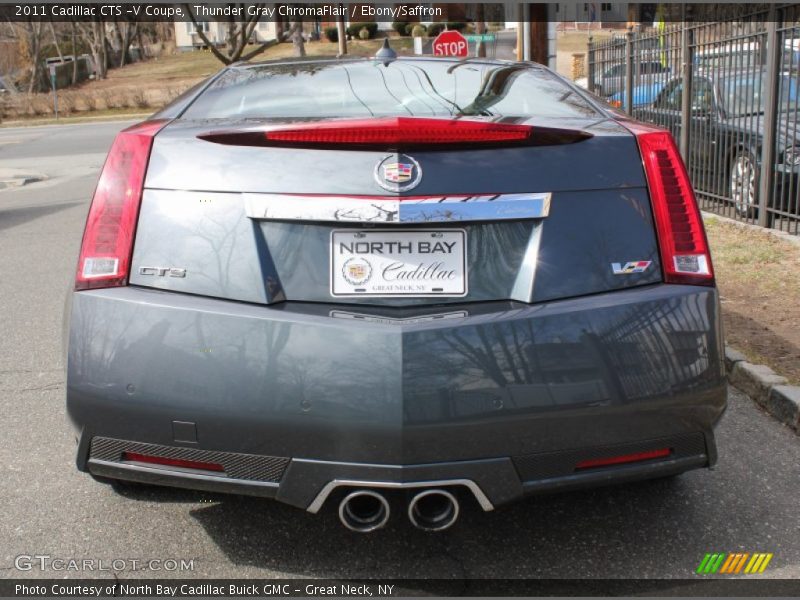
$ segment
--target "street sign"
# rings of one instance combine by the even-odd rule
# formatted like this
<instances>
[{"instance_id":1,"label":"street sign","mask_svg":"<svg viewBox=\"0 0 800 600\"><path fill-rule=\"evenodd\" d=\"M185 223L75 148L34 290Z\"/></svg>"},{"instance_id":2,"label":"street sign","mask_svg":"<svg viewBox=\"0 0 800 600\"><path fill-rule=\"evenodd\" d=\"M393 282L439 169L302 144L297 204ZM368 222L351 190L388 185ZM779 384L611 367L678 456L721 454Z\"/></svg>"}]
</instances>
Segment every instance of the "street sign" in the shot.
<instances>
[{"instance_id":1,"label":"street sign","mask_svg":"<svg viewBox=\"0 0 800 600\"><path fill-rule=\"evenodd\" d=\"M459 32L455 30L444 30L435 39L432 46L434 56L443 56L468 57L468 43L466 38Z\"/></svg>"},{"instance_id":2,"label":"street sign","mask_svg":"<svg viewBox=\"0 0 800 600\"><path fill-rule=\"evenodd\" d=\"M466 36L466 39L470 42L494 42L496 37L492 34L471 34Z\"/></svg>"}]
</instances>

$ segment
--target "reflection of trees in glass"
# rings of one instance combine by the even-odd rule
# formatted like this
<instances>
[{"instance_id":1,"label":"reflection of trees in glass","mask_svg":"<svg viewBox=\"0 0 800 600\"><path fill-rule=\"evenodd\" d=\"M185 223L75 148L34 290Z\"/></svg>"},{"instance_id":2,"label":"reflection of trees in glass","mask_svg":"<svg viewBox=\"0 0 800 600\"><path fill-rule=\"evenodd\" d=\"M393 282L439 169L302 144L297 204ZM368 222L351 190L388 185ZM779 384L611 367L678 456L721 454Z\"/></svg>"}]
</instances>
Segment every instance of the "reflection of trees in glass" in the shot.
<instances>
[{"instance_id":1,"label":"reflection of trees in glass","mask_svg":"<svg viewBox=\"0 0 800 600\"><path fill-rule=\"evenodd\" d=\"M597 114L579 95L573 94L566 85L546 70L530 66L505 65L469 60L456 63L399 59L387 64L367 59L354 60L296 61L283 63L236 67L222 74L189 108L186 113L189 118L225 118L236 117L263 118L290 117L405 116L409 115L432 116L586 117Z\"/></svg>"}]
</instances>

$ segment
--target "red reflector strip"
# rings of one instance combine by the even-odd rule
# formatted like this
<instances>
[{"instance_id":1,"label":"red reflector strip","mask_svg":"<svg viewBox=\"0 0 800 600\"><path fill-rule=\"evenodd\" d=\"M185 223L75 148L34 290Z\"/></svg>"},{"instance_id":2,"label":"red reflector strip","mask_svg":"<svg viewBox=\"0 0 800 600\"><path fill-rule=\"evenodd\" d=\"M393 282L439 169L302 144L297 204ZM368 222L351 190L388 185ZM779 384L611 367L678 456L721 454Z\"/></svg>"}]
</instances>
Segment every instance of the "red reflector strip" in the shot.
<instances>
[{"instance_id":1,"label":"red reflector strip","mask_svg":"<svg viewBox=\"0 0 800 600\"><path fill-rule=\"evenodd\" d=\"M583 131L551 128L535 128L522 124L464 119L404 117L380 117L368 119L346 119L310 122L265 130L215 131L199 135L199 139L222 144L248 146L275 146L317 148L393 149L462 147L466 144L490 146L521 145L554 145L575 143L593 136Z\"/></svg>"},{"instance_id":2,"label":"red reflector strip","mask_svg":"<svg viewBox=\"0 0 800 600\"><path fill-rule=\"evenodd\" d=\"M122 455L122 460L127 461L138 462L200 470L219 472L224 472L224 468L222 464L173 458L155 456L125 451Z\"/></svg>"},{"instance_id":3,"label":"red reflector strip","mask_svg":"<svg viewBox=\"0 0 800 600\"><path fill-rule=\"evenodd\" d=\"M382 144L403 146L408 144L435 145L467 142L473 143L509 142L526 140L531 136L532 126L464 120L453 120L398 117L325 122L299 127L279 129L265 132L266 139L270 141L307 143L344 144Z\"/></svg>"},{"instance_id":4,"label":"red reflector strip","mask_svg":"<svg viewBox=\"0 0 800 600\"><path fill-rule=\"evenodd\" d=\"M672 450L669 448L663 448L654 450L603 458L585 460L580 462L575 466L575 470L581 470L629 463L646 461L670 456Z\"/></svg>"},{"instance_id":5,"label":"red reflector strip","mask_svg":"<svg viewBox=\"0 0 800 600\"><path fill-rule=\"evenodd\" d=\"M674 140L669 132L644 124L626 121L622 124L636 136L645 169L656 228L664 278L667 283L714 285L714 278L710 252L701 216L689 177Z\"/></svg>"}]
</instances>

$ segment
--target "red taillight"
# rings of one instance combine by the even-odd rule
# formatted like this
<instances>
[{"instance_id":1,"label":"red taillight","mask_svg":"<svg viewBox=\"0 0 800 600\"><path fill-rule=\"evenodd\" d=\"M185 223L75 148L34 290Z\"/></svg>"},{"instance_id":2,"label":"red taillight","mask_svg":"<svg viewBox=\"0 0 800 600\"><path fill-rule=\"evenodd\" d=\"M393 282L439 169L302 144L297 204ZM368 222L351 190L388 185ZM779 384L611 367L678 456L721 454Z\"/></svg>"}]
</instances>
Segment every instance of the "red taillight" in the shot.
<instances>
[{"instance_id":1,"label":"red taillight","mask_svg":"<svg viewBox=\"0 0 800 600\"><path fill-rule=\"evenodd\" d=\"M218 472L225 472L222 464L189 460L149 455L125 451L122 455L122 461L128 461L137 462L184 468Z\"/></svg>"},{"instance_id":2,"label":"red taillight","mask_svg":"<svg viewBox=\"0 0 800 600\"><path fill-rule=\"evenodd\" d=\"M712 263L706 235L691 183L673 138L669 132L639 123L625 122L625 126L635 134L640 149L647 178L657 232L663 271L666 283L713 285L714 279Z\"/></svg>"},{"instance_id":3,"label":"red taillight","mask_svg":"<svg viewBox=\"0 0 800 600\"><path fill-rule=\"evenodd\" d=\"M204 140L222 144L254 146L279 146L317 148L335 147L339 148L401 150L413 148L433 148L518 145L551 145L572 143L589 138L591 134L578 130L565 130L549 128L537 128L527 125L463 119L401 117L367 118L308 122L296 125L256 131L215 131L197 136Z\"/></svg>"},{"instance_id":4,"label":"red taillight","mask_svg":"<svg viewBox=\"0 0 800 600\"><path fill-rule=\"evenodd\" d=\"M581 470L645 461L671 456L671 448L663 448L654 450L602 458L584 460L580 462L575 466L575 470Z\"/></svg>"},{"instance_id":5,"label":"red taillight","mask_svg":"<svg viewBox=\"0 0 800 600\"><path fill-rule=\"evenodd\" d=\"M94 194L88 215L79 257L75 286L76 290L119 286L126 285L131 254L146 169L154 136L167 122L159 120L141 123L125 130L118 134L109 152Z\"/></svg>"}]
</instances>

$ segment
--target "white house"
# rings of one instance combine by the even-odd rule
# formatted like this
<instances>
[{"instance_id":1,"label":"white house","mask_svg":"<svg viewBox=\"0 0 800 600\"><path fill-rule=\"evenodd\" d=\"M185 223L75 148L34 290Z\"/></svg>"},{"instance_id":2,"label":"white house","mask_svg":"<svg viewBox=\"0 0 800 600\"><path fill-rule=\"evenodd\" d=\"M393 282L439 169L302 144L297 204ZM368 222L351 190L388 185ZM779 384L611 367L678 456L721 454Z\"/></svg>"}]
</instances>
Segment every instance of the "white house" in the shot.
<instances>
[{"instance_id":1,"label":"white house","mask_svg":"<svg viewBox=\"0 0 800 600\"><path fill-rule=\"evenodd\" d=\"M174 23L175 39L177 50L186 51L204 47L205 43L196 30L200 27L210 42L215 45L223 45L226 39L228 23L223 21L198 21L197 28L191 21ZM253 32L251 42L256 43L269 41L276 39L276 30L275 23L270 21L260 21Z\"/></svg>"},{"instance_id":2,"label":"white house","mask_svg":"<svg viewBox=\"0 0 800 600\"><path fill-rule=\"evenodd\" d=\"M625 26L628 19L628 4L619 2L608 3L600 2L561 2L555 4L556 8L554 20L567 23L596 24L604 27Z\"/></svg>"},{"instance_id":3,"label":"white house","mask_svg":"<svg viewBox=\"0 0 800 600\"><path fill-rule=\"evenodd\" d=\"M548 4L548 18L552 21L556 21L561 29L587 29L616 27L625 28L629 17L628 3L616 2L609 3L597 2L560 2ZM507 17L519 19L519 5L512 2L504 2ZM518 25L513 21L507 21L505 27L514 29Z\"/></svg>"}]
</instances>

